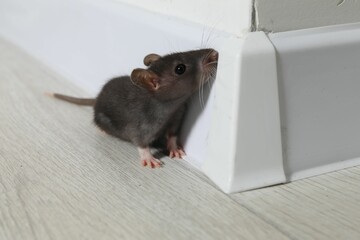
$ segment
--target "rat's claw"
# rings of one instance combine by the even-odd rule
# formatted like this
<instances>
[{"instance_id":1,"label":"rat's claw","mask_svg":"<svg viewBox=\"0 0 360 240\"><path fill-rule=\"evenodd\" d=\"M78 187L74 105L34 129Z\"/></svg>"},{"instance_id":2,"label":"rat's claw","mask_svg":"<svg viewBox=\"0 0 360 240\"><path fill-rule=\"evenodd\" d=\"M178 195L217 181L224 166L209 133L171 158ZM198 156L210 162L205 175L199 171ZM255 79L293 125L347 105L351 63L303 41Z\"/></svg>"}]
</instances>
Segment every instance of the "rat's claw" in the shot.
<instances>
[{"instance_id":1,"label":"rat's claw","mask_svg":"<svg viewBox=\"0 0 360 240\"><path fill-rule=\"evenodd\" d=\"M151 168L160 168L162 166L162 162L160 160L153 158L155 159L151 159L150 161L150 164Z\"/></svg>"},{"instance_id":2,"label":"rat's claw","mask_svg":"<svg viewBox=\"0 0 360 240\"><path fill-rule=\"evenodd\" d=\"M144 167L148 165L150 166L148 167L155 168L160 168L162 166L162 162L159 160L155 158L151 158L149 159L145 159L141 160L142 167L143 165Z\"/></svg>"}]
</instances>

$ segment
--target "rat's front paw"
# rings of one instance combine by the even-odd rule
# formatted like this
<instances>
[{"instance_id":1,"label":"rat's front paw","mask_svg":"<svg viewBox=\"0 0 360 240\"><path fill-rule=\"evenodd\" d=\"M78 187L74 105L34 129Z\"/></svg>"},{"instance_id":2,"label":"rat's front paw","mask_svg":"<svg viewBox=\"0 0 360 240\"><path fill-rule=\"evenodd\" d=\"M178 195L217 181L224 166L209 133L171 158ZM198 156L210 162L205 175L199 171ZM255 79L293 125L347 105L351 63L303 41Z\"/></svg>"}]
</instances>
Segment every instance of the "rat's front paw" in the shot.
<instances>
[{"instance_id":1,"label":"rat's front paw","mask_svg":"<svg viewBox=\"0 0 360 240\"><path fill-rule=\"evenodd\" d=\"M154 168L160 168L162 166L162 162L161 161L157 159L152 157L153 158L143 159L142 158L141 163L144 167L145 166L149 165L149 167Z\"/></svg>"},{"instance_id":2,"label":"rat's front paw","mask_svg":"<svg viewBox=\"0 0 360 240\"><path fill-rule=\"evenodd\" d=\"M153 156L151 153L149 148L148 147L144 148L138 147L138 150L140 154L141 163L144 167L145 166L149 165L149 167L154 168L158 168L162 166L162 162L154 157Z\"/></svg>"}]
</instances>

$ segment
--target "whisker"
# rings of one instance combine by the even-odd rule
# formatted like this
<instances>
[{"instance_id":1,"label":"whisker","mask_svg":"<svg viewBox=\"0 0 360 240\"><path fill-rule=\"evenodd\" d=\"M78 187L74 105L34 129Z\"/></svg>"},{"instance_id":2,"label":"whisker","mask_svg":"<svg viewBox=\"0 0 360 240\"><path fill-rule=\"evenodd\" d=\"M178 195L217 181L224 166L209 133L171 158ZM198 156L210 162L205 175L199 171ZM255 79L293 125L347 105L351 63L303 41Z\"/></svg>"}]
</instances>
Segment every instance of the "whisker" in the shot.
<instances>
[{"instance_id":1,"label":"whisker","mask_svg":"<svg viewBox=\"0 0 360 240\"><path fill-rule=\"evenodd\" d=\"M199 96L199 102L201 109L204 109L205 104L204 101L204 95L203 91L204 85L206 79L205 76L206 78L205 74L202 74L200 80Z\"/></svg>"},{"instance_id":2,"label":"whisker","mask_svg":"<svg viewBox=\"0 0 360 240\"><path fill-rule=\"evenodd\" d=\"M209 46L209 42L210 38L212 35L215 29L215 26L213 26L210 31L206 40L206 46Z\"/></svg>"},{"instance_id":3,"label":"whisker","mask_svg":"<svg viewBox=\"0 0 360 240\"><path fill-rule=\"evenodd\" d=\"M203 80L203 76L205 75L201 74L200 80L199 95L199 100L200 108L203 109L202 103L201 88L202 90Z\"/></svg>"},{"instance_id":4,"label":"whisker","mask_svg":"<svg viewBox=\"0 0 360 240\"><path fill-rule=\"evenodd\" d=\"M200 85L198 91L199 104L201 109L202 109L201 102L201 89L200 91L201 87L201 77L200 80Z\"/></svg>"},{"instance_id":5,"label":"whisker","mask_svg":"<svg viewBox=\"0 0 360 240\"><path fill-rule=\"evenodd\" d=\"M212 78L210 78L208 84L207 83L208 86L207 87L209 92L211 89L211 87L213 83L214 79Z\"/></svg>"},{"instance_id":6,"label":"whisker","mask_svg":"<svg viewBox=\"0 0 360 240\"><path fill-rule=\"evenodd\" d=\"M206 75L205 77L204 75L201 89L202 95L202 102L203 108L205 108L205 104L204 93L204 86L206 79Z\"/></svg>"},{"instance_id":7,"label":"whisker","mask_svg":"<svg viewBox=\"0 0 360 240\"><path fill-rule=\"evenodd\" d=\"M208 84L208 89L210 90L211 87L214 81L216 76L217 68L216 66L212 66L209 71L208 78L209 83Z\"/></svg>"},{"instance_id":8,"label":"whisker","mask_svg":"<svg viewBox=\"0 0 360 240\"><path fill-rule=\"evenodd\" d=\"M217 64L219 62L217 61L213 61L211 62L207 63L203 66L213 65L211 64Z\"/></svg>"},{"instance_id":9,"label":"whisker","mask_svg":"<svg viewBox=\"0 0 360 240\"><path fill-rule=\"evenodd\" d=\"M204 25L202 33L201 42L200 48L203 48L204 46L204 35L205 31L205 27Z\"/></svg>"},{"instance_id":10,"label":"whisker","mask_svg":"<svg viewBox=\"0 0 360 240\"><path fill-rule=\"evenodd\" d=\"M200 108L202 109L203 108L202 105L202 101L201 90L203 82L202 78L203 80L203 73L200 78L200 82L199 93L199 100Z\"/></svg>"}]
</instances>

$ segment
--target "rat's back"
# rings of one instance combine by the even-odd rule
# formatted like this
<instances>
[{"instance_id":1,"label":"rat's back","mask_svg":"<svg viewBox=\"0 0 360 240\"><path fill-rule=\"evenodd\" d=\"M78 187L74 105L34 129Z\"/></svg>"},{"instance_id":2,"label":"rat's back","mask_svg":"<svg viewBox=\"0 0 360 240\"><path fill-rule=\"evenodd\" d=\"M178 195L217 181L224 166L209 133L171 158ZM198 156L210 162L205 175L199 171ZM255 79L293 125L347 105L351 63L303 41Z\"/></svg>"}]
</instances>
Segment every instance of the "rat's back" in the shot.
<instances>
[{"instance_id":1,"label":"rat's back","mask_svg":"<svg viewBox=\"0 0 360 240\"><path fill-rule=\"evenodd\" d=\"M94 120L97 126L109 134L125 140L131 141L131 137L128 133L131 124L139 118L139 114L143 111L144 105L149 101L147 101L150 97L147 91L134 85L129 76L123 76L112 79L106 83L96 99L96 103L94 107Z\"/></svg>"}]
</instances>

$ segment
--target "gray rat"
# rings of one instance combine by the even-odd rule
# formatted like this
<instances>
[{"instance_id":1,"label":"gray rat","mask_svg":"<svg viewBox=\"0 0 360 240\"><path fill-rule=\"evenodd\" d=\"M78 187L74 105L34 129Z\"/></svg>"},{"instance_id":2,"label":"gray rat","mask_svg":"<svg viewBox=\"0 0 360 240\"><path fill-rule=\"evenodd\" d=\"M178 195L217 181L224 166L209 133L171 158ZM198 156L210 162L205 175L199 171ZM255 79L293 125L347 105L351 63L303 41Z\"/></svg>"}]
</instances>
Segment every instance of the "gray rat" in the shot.
<instances>
[{"instance_id":1,"label":"gray rat","mask_svg":"<svg viewBox=\"0 0 360 240\"><path fill-rule=\"evenodd\" d=\"M59 99L81 105L94 106L94 123L102 130L112 136L131 142L137 146L143 166L160 167L162 163L151 154L150 147L157 143L163 143L167 149L171 158L175 157L180 158L186 154L178 144L177 138L186 107L186 102L194 92L198 90L202 85L215 76L218 58L218 52L213 49L201 49L198 50L169 54L162 57L156 54L149 54L144 59L144 64L149 67L145 69L134 69L130 76L122 76L111 79L103 87L96 99L77 98L55 93L51 95Z\"/></svg>"}]
</instances>

